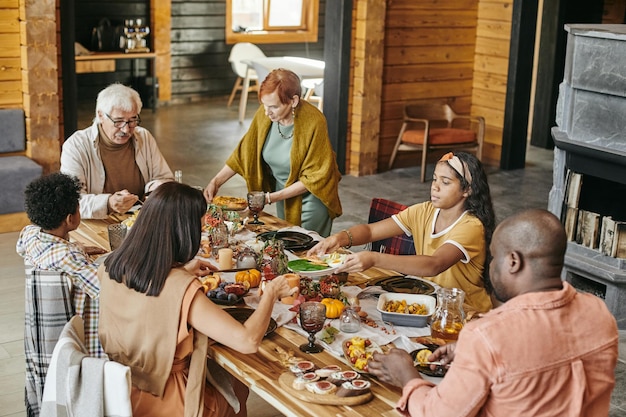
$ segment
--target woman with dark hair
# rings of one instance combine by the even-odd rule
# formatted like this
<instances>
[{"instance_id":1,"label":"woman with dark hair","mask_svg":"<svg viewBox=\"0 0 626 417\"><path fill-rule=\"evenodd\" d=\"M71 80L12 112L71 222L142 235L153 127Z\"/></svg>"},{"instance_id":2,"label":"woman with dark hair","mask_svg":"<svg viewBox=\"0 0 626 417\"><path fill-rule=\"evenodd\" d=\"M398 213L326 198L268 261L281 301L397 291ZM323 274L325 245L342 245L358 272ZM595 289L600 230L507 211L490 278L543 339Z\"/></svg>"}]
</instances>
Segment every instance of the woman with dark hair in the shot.
<instances>
[{"instance_id":1,"label":"woman with dark hair","mask_svg":"<svg viewBox=\"0 0 626 417\"><path fill-rule=\"evenodd\" d=\"M206 374L207 362L208 338L244 353L252 353L257 351L269 323L272 308L277 299L289 294L290 290L283 276L277 277L266 286L258 308L245 323L241 324L206 297L196 276L209 273L207 265L194 258L199 249L201 234L201 219L206 211L206 202L201 191L181 183L167 182L157 188L147 200L122 245L108 256L98 271L101 284L100 307L100 340L110 359L131 367L133 388L131 398L134 416L223 416L246 415L247 388L233 378Z\"/></svg>"},{"instance_id":2,"label":"woman with dark hair","mask_svg":"<svg viewBox=\"0 0 626 417\"><path fill-rule=\"evenodd\" d=\"M339 248L368 243L399 235L403 233L413 237L417 255L393 255L368 251L358 252L347 256L344 264L336 272L357 272L376 266L426 278L443 287L462 289L466 294L465 303L478 312L488 311L492 305L485 283L488 255L488 248L495 225L495 216L485 172L481 163L475 156L468 153L459 152L445 154L436 165L431 187L431 201L414 205L389 218L370 224L357 225L333 235L319 243L310 250L310 254L333 252Z\"/></svg>"},{"instance_id":3,"label":"woman with dark hair","mask_svg":"<svg viewBox=\"0 0 626 417\"><path fill-rule=\"evenodd\" d=\"M286 69L276 69L271 72L262 83L259 90L259 99L262 105L256 113L249 129L227 161L225 165L209 183L204 192L206 199L210 202L224 183L237 173L246 180L248 191L266 191L266 204L277 203L277 216L291 223L317 232L323 236L329 236L332 226L332 220L342 214L338 191L338 183L341 177L336 161L336 156L329 139L325 117L316 107L301 99L301 89L300 80L296 74Z\"/></svg>"}]
</instances>

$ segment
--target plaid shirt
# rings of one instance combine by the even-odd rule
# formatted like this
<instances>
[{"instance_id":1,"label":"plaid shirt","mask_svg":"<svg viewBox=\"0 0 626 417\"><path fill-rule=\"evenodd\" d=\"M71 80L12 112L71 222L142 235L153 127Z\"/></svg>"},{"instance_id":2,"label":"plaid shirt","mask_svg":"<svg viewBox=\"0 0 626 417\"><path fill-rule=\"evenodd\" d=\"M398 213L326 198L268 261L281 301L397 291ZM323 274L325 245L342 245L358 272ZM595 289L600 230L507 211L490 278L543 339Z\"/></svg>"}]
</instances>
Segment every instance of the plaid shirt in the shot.
<instances>
[{"instance_id":1,"label":"plaid shirt","mask_svg":"<svg viewBox=\"0 0 626 417\"><path fill-rule=\"evenodd\" d=\"M36 409L43 390L43 386L53 348L64 325L74 313L83 317L85 324L85 334L87 347L91 356L106 357L98 338L98 311L99 281L97 277L97 266L79 245L44 232L38 226L28 225L22 231L16 245L16 252L24 258L26 269L25 346L27 369L27 385L26 392L28 409Z\"/></svg>"}]
</instances>

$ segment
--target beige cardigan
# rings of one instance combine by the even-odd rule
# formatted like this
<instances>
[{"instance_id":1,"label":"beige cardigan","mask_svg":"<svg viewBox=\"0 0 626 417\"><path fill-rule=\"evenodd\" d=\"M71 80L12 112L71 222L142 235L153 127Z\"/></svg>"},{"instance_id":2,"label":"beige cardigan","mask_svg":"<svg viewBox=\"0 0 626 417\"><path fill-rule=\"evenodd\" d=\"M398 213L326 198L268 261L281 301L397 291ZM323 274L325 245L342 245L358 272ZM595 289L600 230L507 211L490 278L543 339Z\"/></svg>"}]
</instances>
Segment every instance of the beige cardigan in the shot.
<instances>
[{"instance_id":1,"label":"beige cardigan","mask_svg":"<svg viewBox=\"0 0 626 417\"><path fill-rule=\"evenodd\" d=\"M305 101L301 100L295 111L294 124L294 135L290 158L291 164L290 174L285 186L289 186L299 180L303 183L307 190L317 197L327 207L330 218L333 219L343 214L338 192L338 184L341 178L336 161L336 156L329 139L325 116L316 107ZM257 111L249 129L226 162L227 166L246 179L248 190L257 190L270 191L274 190L274 181L269 169L262 159L262 150L272 123L265 113L262 105ZM295 225L301 225L302 195L285 200L286 220Z\"/></svg>"}]
</instances>

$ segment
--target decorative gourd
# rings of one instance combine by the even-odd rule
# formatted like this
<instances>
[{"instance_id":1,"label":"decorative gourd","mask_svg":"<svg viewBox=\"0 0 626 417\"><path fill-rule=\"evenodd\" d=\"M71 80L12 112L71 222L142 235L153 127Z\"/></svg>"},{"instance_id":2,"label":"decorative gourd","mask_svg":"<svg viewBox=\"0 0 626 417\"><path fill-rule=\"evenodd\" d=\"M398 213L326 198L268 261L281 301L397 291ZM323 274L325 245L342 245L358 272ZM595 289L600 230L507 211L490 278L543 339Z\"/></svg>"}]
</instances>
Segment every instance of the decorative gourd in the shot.
<instances>
[{"instance_id":1,"label":"decorative gourd","mask_svg":"<svg viewBox=\"0 0 626 417\"><path fill-rule=\"evenodd\" d=\"M251 288L258 287L261 281L261 272L256 269L251 269L246 271L240 271L235 274L235 282L239 283L248 282Z\"/></svg>"},{"instance_id":2,"label":"decorative gourd","mask_svg":"<svg viewBox=\"0 0 626 417\"><path fill-rule=\"evenodd\" d=\"M326 317L329 318L334 319L339 317L343 311L345 306L341 301L336 299L330 298L325 298L320 301L326 306Z\"/></svg>"}]
</instances>

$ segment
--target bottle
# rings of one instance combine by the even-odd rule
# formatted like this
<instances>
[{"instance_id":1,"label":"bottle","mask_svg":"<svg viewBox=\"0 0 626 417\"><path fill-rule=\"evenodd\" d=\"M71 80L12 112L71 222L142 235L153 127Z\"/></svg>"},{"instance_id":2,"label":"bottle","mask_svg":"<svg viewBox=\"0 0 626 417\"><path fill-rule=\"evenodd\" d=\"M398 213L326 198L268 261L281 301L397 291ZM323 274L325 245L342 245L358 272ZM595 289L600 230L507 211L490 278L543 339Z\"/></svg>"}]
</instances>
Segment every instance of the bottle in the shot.
<instances>
[{"instance_id":1,"label":"bottle","mask_svg":"<svg viewBox=\"0 0 626 417\"><path fill-rule=\"evenodd\" d=\"M361 326L361 321L360 317L357 312L353 307L345 307L339 318L340 324L340 331L347 333L354 333L359 331Z\"/></svg>"},{"instance_id":2,"label":"bottle","mask_svg":"<svg viewBox=\"0 0 626 417\"><path fill-rule=\"evenodd\" d=\"M465 323L465 313L463 308L463 304L465 293L461 289L455 288L444 288L442 287L437 290L437 306L431 318L431 336L434 338L439 338L449 342L457 340L460 332Z\"/></svg>"}]
</instances>

